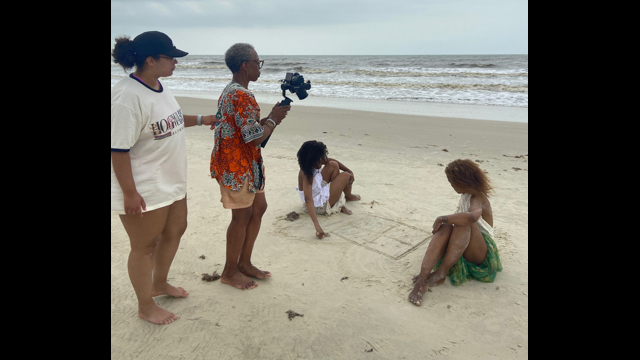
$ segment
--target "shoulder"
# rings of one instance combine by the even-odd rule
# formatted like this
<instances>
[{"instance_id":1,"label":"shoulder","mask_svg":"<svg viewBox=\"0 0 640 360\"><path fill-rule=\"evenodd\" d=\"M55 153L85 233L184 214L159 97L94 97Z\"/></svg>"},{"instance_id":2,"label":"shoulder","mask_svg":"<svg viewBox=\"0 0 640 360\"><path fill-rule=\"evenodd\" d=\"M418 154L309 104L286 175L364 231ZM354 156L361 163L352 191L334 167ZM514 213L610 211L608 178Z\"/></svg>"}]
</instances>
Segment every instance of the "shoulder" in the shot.
<instances>
[{"instance_id":1,"label":"shoulder","mask_svg":"<svg viewBox=\"0 0 640 360\"><path fill-rule=\"evenodd\" d=\"M491 204L489 199L487 195L486 194L482 194L481 196L482 202L482 206L490 209L491 208Z\"/></svg>"},{"instance_id":2,"label":"shoulder","mask_svg":"<svg viewBox=\"0 0 640 360\"><path fill-rule=\"evenodd\" d=\"M305 183L310 183L309 180L302 170L302 168L299 172L299 178L302 178L304 184Z\"/></svg>"},{"instance_id":3,"label":"shoulder","mask_svg":"<svg viewBox=\"0 0 640 360\"><path fill-rule=\"evenodd\" d=\"M238 97L248 98L255 99L254 95L250 90L245 88L239 84L236 83L232 88L232 89Z\"/></svg>"},{"instance_id":4,"label":"shoulder","mask_svg":"<svg viewBox=\"0 0 640 360\"><path fill-rule=\"evenodd\" d=\"M482 194L466 194L464 195L469 195L469 200L471 207L481 207L484 203L486 199L486 197Z\"/></svg>"},{"instance_id":5,"label":"shoulder","mask_svg":"<svg viewBox=\"0 0 640 360\"><path fill-rule=\"evenodd\" d=\"M257 103L254 96L252 92L238 84L230 84L221 96L223 101L230 101L234 103L238 102L249 103L254 103L257 107Z\"/></svg>"},{"instance_id":6,"label":"shoulder","mask_svg":"<svg viewBox=\"0 0 640 360\"><path fill-rule=\"evenodd\" d=\"M231 84L228 84L226 89L225 89L227 93L232 93L241 96L249 96L249 95L253 96L252 92L241 85L237 83L233 82L229 83Z\"/></svg>"},{"instance_id":7,"label":"shoulder","mask_svg":"<svg viewBox=\"0 0 640 360\"><path fill-rule=\"evenodd\" d=\"M141 95L136 89L135 84L132 84L130 79L126 78L118 82L111 90L111 108L112 116L116 113L123 112L121 111L130 112L139 115L144 107L144 102L141 97Z\"/></svg>"},{"instance_id":8,"label":"shoulder","mask_svg":"<svg viewBox=\"0 0 640 360\"><path fill-rule=\"evenodd\" d=\"M130 87L132 81L129 77L125 77L118 81L111 89L111 100L112 104L122 101L122 99L126 98L128 94L133 93L131 86Z\"/></svg>"}]
</instances>

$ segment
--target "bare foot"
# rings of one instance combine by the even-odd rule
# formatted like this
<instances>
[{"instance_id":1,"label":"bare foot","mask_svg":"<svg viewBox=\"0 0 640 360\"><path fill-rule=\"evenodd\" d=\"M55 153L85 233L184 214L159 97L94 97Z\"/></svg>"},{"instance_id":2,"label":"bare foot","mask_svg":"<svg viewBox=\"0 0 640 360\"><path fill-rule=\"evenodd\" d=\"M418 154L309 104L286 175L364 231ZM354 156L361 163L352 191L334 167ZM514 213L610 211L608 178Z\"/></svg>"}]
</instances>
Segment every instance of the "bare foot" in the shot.
<instances>
[{"instance_id":1,"label":"bare foot","mask_svg":"<svg viewBox=\"0 0 640 360\"><path fill-rule=\"evenodd\" d=\"M180 287L175 287L166 282L162 285L158 286L154 286L152 289L152 297L154 297L162 295L166 295L174 297L187 297L189 293L184 288Z\"/></svg>"},{"instance_id":2,"label":"bare foot","mask_svg":"<svg viewBox=\"0 0 640 360\"><path fill-rule=\"evenodd\" d=\"M413 290L412 291L409 295L408 300L418 306L421 306L421 303L423 296L426 292L428 288L427 283L426 285L425 281L417 280Z\"/></svg>"},{"instance_id":3,"label":"bare foot","mask_svg":"<svg viewBox=\"0 0 640 360\"><path fill-rule=\"evenodd\" d=\"M426 282L427 286L431 287L438 286L443 284L446 278L446 274L443 274L437 271L432 273L427 277L427 278Z\"/></svg>"},{"instance_id":4,"label":"bare foot","mask_svg":"<svg viewBox=\"0 0 640 360\"><path fill-rule=\"evenodd\" d=\"M343 206L341 210L341 212L342 212L348 215L352 215L352 211L350 210L344 206Z\"/></svg>"},{"instance_id":5,"label":"bare foot","mask_svg":"<svg viewBox=\"0 0 640 360\"><path fill-rule=\"evenodd\" d=\"M258 284L250 278L245 275L239 271L238 271L233 274L229 276L223 272L220 278L221 282L243 290L248 289L252 289L258 286Z\"/></svg>"},{"instance_id":6,"label":"bare foot","mask_svg":"<svg viewBox=\"0 0 640 360\"><path fill-rule=\"evenodd\" d=\"M152 323L160 325L168 324L178 319L178 316L166 310L159 307L154 303L153 305L148 307L144 309L140 308L138 313L139 317Z\"/></svg>"},{"instance_id":7,"label":"bare foot","mask_svg":"<svg viewBox=\"0 0 640 360\"><path fill-rule=\"evenodd\" d=\"M354 194L349 195L351 196L345 197L347 202L350 201L357 201L361 199L360 195Z\"/></svg>"},{"instance_id":8,"label":"bare foot","mask_svg":"<svg viewBox=\"0 0 640 360\"><path fill-rule=\"evenodd\" d=\"M243 267L239 265L238 268L240 272L247 276L259 278L257 279L263 279L267 278L271 276L271 273L268 271L263 271L259 269L253 265L249 265L249 267Z\"/></svg>"}]
</instances>

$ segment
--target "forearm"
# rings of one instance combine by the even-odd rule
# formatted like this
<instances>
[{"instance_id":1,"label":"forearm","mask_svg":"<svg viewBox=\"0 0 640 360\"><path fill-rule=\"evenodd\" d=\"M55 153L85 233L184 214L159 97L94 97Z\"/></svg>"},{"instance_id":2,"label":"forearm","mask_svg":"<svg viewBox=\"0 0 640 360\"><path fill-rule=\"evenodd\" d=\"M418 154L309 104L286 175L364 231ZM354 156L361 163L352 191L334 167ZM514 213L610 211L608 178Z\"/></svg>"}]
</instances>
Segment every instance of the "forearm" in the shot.
<instances>
[{"instance_id":1,"label":"forearm","mask_svg":"<svg viewBox=\"0 0 640 360\"><path fill-rule=\"evenodd\" d=\"M460 226L465 226L469 225L478 221L479 217L475 213L471 212L459 212L461 213L450 214L452 215L439 216L435 221L444 224L448 224Z\"/></svg>"},{"instance_id":2,"label":"forearm","mask_svg":"<svg viewBox=\"0 0 640 360\"><path fill-rule=\"evenodd\" d=\"M260 138L256 139L254 139L251 143L256 146L260 145L263 142L274 132L275 128L275 126L274 126L272 131L272 126L265 124L263 125L262 125L264 130L263 134Z\"/></svg>"},{"instance_id":3,"label":"forearm","mask_svg":"<svg viewBox=\"0 0 640 360\"><path fill-rule=\"evenodd\" d=\"M115 174L120 186L122 189L125 195L135 194L137 191L134 179L133 178L130 157L129 152L116 152L112 151L111 154L112 161Z\"/></svg>"},{"instance_id":4,"label":"forearm","mask_svg":"<svg viewBox=\"0 0 640 360\"><path fill-rule=\"evenodd\" d=\"M259 123L264 126L265 126L265 124L267 120L267 119L271 118L272 113L269 113L269 115L267 117L260 119Z\"/></svg>"},{"instance_id":5,"label":"forearm","mask_svg":"<svg viewBox=\"0 0 640 360\"><path fill-rule=\"evenodd\" d=\"M185 127L189 127L197 125L197 115L183 115L184 121L184 125Z\"/></svg>"},{"instance_id":6,"label":"forearm","mask_svg":"<svg viewBox=\"0 0 640 360\"><path fill-rule=\"evenodd\" d=\"M197 119L199 115L183 115L184 123L184 127L189 127L198 125L197 123ZM201 118L201 125L205 125L209 126L217 121L215 117L215 115L202 115Z\"/></svg>"},{"instance_id":7,"label":"forearm","mask_svg":"<svg viewBox=\"0 0 640 360\"><path fill-rule=\"evenodd\" d=\"M320 227L314 205L313 199L309 200L311 201L305 201L305 205L308 213L309 213L311 219L316 229Z\"/></svg>"},{"instance_id":8,"label":"forearm","mask_svg":"<svg viewBox=\"0 0 640 360\"><path fill-rule=\"evenodd\" d=\"M339 166L339 168L342 172L343 171L351 173L351 170L349 169L343 164L339 161L335 159L329 158L327 158L327 161L332 161L336 162Z\"/></svg>"}]
</instances>

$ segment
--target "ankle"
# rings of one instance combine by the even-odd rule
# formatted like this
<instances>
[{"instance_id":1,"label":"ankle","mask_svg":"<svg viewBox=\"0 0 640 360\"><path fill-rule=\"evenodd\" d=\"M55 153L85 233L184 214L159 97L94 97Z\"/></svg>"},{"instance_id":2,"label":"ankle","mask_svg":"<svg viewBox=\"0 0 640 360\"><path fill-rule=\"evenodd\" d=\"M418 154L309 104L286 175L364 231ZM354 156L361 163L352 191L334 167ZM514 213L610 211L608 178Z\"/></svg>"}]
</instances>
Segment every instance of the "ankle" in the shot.
<instances>
[{"instance_id":1,"label":"ankle","mask_svg":"<svg viewBox=\"0 0 640 360\"><path fill-rule=\"evenodd\" d=\"M149 299L149 301L141 302L139 301L138 305L138 309L139 313L147 314L158 308L158 306L153 299Z\"/></svg>"}]
</instances>

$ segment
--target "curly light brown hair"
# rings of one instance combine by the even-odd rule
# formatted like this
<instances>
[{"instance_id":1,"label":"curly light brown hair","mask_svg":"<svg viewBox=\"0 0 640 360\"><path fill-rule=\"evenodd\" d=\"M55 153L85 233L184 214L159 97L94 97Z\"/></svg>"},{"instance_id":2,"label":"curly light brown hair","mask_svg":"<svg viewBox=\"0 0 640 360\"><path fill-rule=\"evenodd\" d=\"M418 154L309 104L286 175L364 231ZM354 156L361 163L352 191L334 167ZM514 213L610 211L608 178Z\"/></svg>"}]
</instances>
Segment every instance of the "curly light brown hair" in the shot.
<instances>
[{"instance_id":1,"label":"curly light brown hair","mask_svg":"<svg viewBox=\"0 0 640 360\"><path fill-rule=\"evenodd\" d=\"M450 183L466 193L471 193L473 194L482 193L487 196L494 191L489 179L483 170L474 162L468 159L458 159L449 163L445 169L445 173Z\"/></svg>"}]
</instances>

